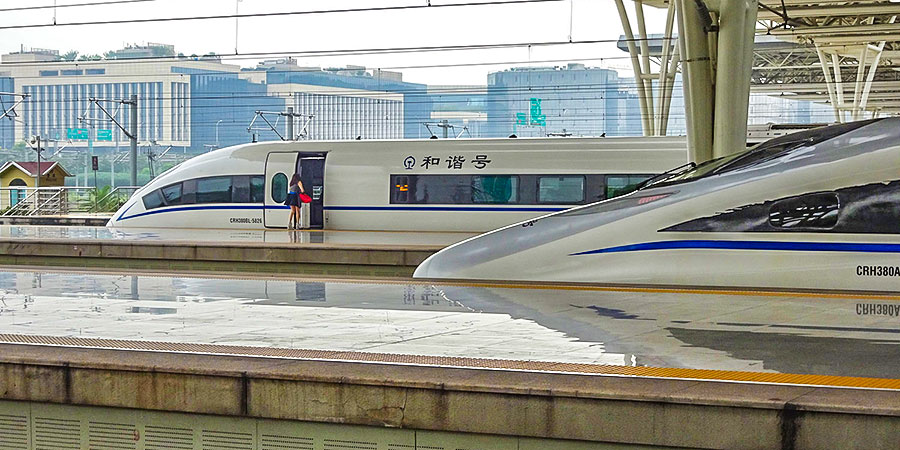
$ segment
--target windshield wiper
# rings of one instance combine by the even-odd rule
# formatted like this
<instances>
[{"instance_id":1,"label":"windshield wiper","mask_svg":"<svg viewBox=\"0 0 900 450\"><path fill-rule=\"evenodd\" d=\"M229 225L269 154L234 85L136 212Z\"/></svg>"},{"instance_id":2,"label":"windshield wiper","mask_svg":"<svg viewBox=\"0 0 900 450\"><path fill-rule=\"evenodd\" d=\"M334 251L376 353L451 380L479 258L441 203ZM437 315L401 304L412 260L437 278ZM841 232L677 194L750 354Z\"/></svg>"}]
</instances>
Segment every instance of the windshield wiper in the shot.
<instances>
[{"instance_id":1,"label":"windshield wiper","mask_svg":"<svg viewBox=\"0 0 900 450\"><path fill-rule=\"evenodd\" d=\"M647 179L637 185L635 190L641 190L653 184L661 182L684 173L697 167L696 162L690 162L674 168Z\"/></svg>"}]
</instances>

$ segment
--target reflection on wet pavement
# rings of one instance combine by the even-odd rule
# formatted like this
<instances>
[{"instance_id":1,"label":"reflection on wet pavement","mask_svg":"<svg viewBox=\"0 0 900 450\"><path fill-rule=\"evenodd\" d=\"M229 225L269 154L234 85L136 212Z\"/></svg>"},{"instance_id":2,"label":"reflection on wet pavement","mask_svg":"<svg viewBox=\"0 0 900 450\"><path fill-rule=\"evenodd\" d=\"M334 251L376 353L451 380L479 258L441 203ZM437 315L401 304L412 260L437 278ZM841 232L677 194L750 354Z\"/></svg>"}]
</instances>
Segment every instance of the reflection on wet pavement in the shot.
<instances>
[{"instance_id":1,"label":"reflection on wet pavement","mask_svg":"<svg viewBox=\"0 0 900 450\"><path fill-rule=\"evenodd\" d=\"M473 233L446 232L381 232L359 231L309 230L300 231L274 230L189 229L135 228L120 229L103 227L6 225L0 225L0 238L37 239L123 240L128 241L166 241L266 243L307 243L403 245L435 245L446 246L473 236Z\"/></svg>"},{"instance_id":2,"label":"reflection on wet pavement","mask_svg":"<svg viewBox=\"0 0 900 450\"><path fill-rule=\"evenodd\" d=\"M565 362L756 371L897 378L900 362L895 356L900 342L900 311L895 300L856 299L665 292L632 292L591 289L520 288L339 281L248 279L239 280L152 276L126 276L62 273L0 272L0 333L331 350Z\"/></svg>"}]
</instances>

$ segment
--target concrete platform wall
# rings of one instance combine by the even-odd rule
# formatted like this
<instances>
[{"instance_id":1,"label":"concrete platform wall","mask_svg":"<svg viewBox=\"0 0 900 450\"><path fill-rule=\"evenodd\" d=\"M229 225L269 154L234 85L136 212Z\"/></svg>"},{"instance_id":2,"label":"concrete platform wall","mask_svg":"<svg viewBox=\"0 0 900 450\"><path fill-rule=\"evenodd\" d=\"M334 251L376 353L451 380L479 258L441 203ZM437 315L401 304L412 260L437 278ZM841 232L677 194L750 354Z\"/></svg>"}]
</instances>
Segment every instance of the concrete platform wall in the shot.
<instances>
[{"instance_id":1,"label":"concrete platform wall","mask_svg":"<svg viewBox=\"0 0 900 450\"><path fill-rule=\"evenodd\" d=\"M900 438L900 392L626 377L614 377L432 367L139 352L0 344L0 405L0 420L30 428L30 446L9 448L36 449L37 426L69 427L88 439L57 448L89 448L91 421L116 427L114 433L125 434L143 427L133 448L172 448L148 446L146 426L189 428L194 443L183 448L204 448L204 433L248 433L246 449L276 449L262 444L270 426L297 439L312 436L304 430L326 425L336 426L311 437L315 443L284 448L330 448L324 440L363 433L360 442L376 443L342 448L428 449L563 448L562 440L575 448L630 448L623 445L675 448L775 449L896 449ZM38 423L35 411L50 422ZM166 413L190 414L187 418ZM81 410L87 406L103 409Z\"/></svg>"}]
</instances>

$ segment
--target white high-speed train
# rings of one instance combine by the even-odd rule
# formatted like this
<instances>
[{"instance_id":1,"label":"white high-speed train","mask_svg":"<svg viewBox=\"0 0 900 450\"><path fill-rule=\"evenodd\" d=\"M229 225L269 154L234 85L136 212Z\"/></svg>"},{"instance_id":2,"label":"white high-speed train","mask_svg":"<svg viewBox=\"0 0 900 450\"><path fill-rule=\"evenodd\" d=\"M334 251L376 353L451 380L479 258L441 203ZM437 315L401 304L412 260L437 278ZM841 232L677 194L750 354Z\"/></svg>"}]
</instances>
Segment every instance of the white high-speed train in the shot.
<instances>
[{"instance_id":1,"label":"white high-speed train","mask_svg":"<svg viewBox=\"0 0 900 450\"><path fill-rule=\"evenodd\" d=\"M900 292L900 118L886 118L825 127L780 137L740 153L663 175L628 195L518 223L450 246L427 259L415 270L415 277L508 280L532 280L621 284L785 288Z\"/></svg>"},{"instance_id":2,"label":"white high-speed train","mask_svg":"<svg viewBox=\"0 0 900 450\"><path fill-rule=\"evenodd\" d=\"M219 228L259 229L287 227L289 208L283 205L289 178L297 172L311 197L311 224L313 228L364 230L485 231L537 216L623 194L650 176L687 161L686 140L682 137L653 138L572 138L369 141L304 141L248 144L217 150L189 160L164 173L136 192L108 222L110 227Z\"/></svg>"}]
</instances>

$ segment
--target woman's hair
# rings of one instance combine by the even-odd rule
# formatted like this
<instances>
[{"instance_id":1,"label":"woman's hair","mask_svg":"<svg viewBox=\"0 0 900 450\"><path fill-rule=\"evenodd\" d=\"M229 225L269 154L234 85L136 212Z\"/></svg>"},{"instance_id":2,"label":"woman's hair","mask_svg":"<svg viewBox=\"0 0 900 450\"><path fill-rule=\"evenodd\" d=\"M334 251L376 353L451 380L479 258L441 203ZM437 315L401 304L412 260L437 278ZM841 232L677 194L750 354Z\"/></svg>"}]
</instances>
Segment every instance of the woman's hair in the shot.
<instances>
[{"instance_id":1,"label":"woman's hair","mask_svg":"<svg viewBox=\"0 0 900 450\"><path fill-rule=\"evenodd\" d=\"M292 177L290 182L290 186L294 186L301 180L301 176L300 175L295 173Z\"/></svg>"}]
</instances>

